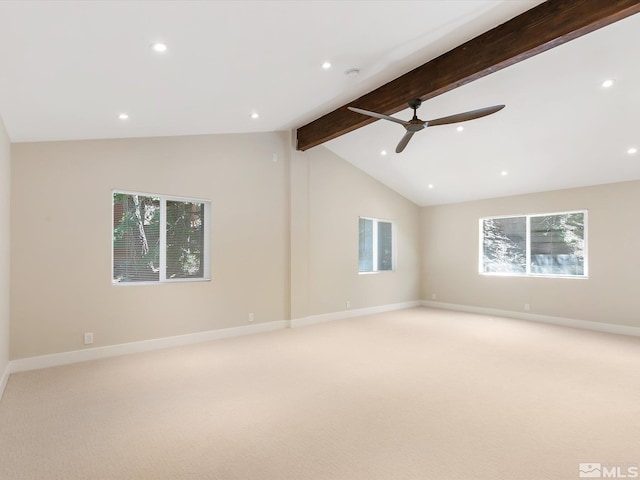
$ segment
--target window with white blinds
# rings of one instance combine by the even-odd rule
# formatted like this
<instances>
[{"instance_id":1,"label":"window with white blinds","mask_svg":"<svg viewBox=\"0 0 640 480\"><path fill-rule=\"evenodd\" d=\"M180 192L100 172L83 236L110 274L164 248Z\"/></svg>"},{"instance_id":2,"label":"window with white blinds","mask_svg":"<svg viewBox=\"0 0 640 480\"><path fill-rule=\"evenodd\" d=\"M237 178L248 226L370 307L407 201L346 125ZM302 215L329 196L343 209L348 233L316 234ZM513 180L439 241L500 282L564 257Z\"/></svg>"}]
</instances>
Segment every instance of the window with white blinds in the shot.
<instances>
[{"instance_id":1,"label":"window with white blinds","mask_svg":"<svg viewBox=\"0 0 640 480\"><path fill-rule=\"evenodd\" d=\"M175 281L201 281L210 279L209 256L210 241L209 228L210 202L205 200L179 198L160 195L113 191L113 227L112 280L113 284L142 283L153 283Z\"/></svg>"}]
</instances>

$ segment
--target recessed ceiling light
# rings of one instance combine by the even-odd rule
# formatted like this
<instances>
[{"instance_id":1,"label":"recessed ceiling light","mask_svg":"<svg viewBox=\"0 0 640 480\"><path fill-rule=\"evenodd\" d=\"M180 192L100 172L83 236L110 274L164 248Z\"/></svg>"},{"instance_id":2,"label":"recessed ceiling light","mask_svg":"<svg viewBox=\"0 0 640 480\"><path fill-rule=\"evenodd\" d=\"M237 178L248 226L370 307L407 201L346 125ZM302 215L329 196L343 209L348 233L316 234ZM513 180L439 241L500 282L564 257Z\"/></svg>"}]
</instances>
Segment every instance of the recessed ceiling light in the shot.
<instances>
[{"instance_id":1,"label":"recessed ceiling light","mask_svg":"<svg viewBox=\"0 0 640 480\"><path fill-rule=\"evenodd\" d=\"M327 61L322 64L322 68L326 70L330 69L332 65L330 62Z\"/></svg>"},{"instance_id":2,"label":"recessed ceiling light","mask_svg":"<svg viewBox=\"0 0 640 480\"><path fill-rule=\"evenodd\" d=\"M434 187L434 185L432 184L428 184L428 186L426 186L430 189L433 189Z\"/></svg>"},{"instance_id":3,"label":"recessed ceiling light","mask_svg":"<svg viewBox=\"0 0 640 480\"><path fill-rule=\"evenodd\" d=\"M129 115L126 113L120 113L118 116L119 119L121 120L125 120L129 119Z\"/></svg>"},{"instance_id":4,"label":"recessed ceiling light","mask_svg":"<svg viewBox=\"0 0 640 480\"><path fill-rule=\"evenodd\" d=\"M465 129L464 128L463 126L459 126L455 129L459 132L461 132Z\"/></svg>"},{"instance_id":5,"label":"recessed ceiling light","mask_svg":"<svg viewBox=\"0 0 640 480\"><path fill-rule=\"evenodd\" d=\"M352 68L346 71L345 70L345 75L351 78L356 77L359 75L360 71L358 68Z\"/></svg>"},{"instance_id":6,"label":"recessed ceiling light","mask_svg":"<svg viewBox=\"0 0 640 480\"><path fill-rule=\"evenodd\" d=\"M508 172L507 171L503 171L502 170L501 175L504 176L508 175Z\"/></svg>"},{"instance_id":7,"label":"recessed ceiling light","mask_svg":"<svg viewBox=\"0 0 640 480\"><path fill-rule=\"evenodd\" d=\"M380 155L385 156L387 155L387 151L386 150L382 150L380 153Z\"/></svg>"},{"instance_id":8,"label":"recessed ceiling light","mask_svg":"<svg viewBox=\"0 0 640 480\"><path fill-rule=\"evenodd\" d=\"M255 112L251 114L251 118L253 119L257 119L259 118L259 114Z\"/></svg>"},{"instance_id":9,"label":"recessed ceiling light","mask_svg":"<svg viewBox=\"0 0 640 480\"><path fill-rule=\"evenodd\" d=\"M615 81L612 79L607 79L601 83L601 86L604 88L609 88L614 85Z\"/></svg>"},{"instance_id":10,"label":"recessed ceiling light","mask_svg":"<svg viewBox=\"0 0 640 480\"><path fill-rule=\"evenodd\" d=\"M627 153L631 155L636 154L638 150L637 149L636 147L632 147L627 150Z\"/></svg>"},{"instance_id":11,"label":"recessed ceiling light","mask_svg":"<svg viewBox=\"0 0 640 480\"><path fill-rule=\"evenodd\" d=\"M163 43L158 42L151 45L151 47L154 51L159 53L163 53L167 51L167 45Z\"/></svg>"}]
</instances>

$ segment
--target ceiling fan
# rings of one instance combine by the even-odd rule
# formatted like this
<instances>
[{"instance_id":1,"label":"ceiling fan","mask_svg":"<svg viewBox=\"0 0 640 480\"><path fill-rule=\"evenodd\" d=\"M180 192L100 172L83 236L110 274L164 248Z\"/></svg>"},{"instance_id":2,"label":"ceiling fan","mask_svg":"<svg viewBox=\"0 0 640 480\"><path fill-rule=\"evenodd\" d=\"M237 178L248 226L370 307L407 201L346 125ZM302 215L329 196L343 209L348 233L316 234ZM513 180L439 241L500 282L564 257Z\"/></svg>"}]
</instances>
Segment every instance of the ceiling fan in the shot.
<instances>
[{"instance_id":1,"label":"ceiling fan","mask_svg":"<svg viewBox=\"0 0 640 480\"><path fill-rule=\"evenodd\" d=\"M419 131L427 127L456 123L483 117L497 112L505 107L505 105L499 105L488 107L427 121L421 120L417 117L417 109L421 106L422 102L419 98L408 102L409 107L414 110L413 118L409 121L407 121L390 116L353 107L348 107L349 110L365 115L394 122L403 125L407 131L396 148L396 154L403 151L414 134Z\"/></svg>"}]
</instances>

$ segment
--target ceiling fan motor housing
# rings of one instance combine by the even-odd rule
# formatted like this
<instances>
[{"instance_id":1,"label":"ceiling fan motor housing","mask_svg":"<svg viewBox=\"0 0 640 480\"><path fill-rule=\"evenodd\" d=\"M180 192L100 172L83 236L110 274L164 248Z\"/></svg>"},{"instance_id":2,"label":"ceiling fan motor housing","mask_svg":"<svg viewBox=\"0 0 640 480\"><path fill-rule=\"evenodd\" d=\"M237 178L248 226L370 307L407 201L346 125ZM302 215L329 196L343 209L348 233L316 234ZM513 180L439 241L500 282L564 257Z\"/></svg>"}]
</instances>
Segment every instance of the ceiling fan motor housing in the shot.
<instances>
[{"instance_id":1,"label":"ceiling fan motor housing","mask_svg":"<svg viewBox=\"0 0 640 480\"><path fill-rule=\"evenodd\" d=\"M413 110L417 110L421 106L422 102L420 99L415 99L408 102L409 107L413 109Z\"/></svg>"}]
</instances>

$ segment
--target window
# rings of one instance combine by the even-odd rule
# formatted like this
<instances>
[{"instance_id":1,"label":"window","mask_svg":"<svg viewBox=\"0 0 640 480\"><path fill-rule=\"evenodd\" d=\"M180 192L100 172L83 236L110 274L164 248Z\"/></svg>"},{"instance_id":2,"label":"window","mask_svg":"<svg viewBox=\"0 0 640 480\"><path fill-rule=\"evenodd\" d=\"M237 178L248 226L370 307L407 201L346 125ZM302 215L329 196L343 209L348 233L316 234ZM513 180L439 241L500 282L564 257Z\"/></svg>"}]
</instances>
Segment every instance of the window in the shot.
<instances>
[{"instance_id":1,"label":"window","mask_svg":"<svg viewBox=\"0 0 640 480\"><path fill-rule=\"evenodd\" d=\"M587 277L586 244L586 211L577 211L548 214L505 217L490 217L480 219L480 273L487 274L547 276Z\"/></svg>"},{"instance_id":2,"label":"window","mask_svg":"<svg viewBox=\"0 0 640 480\"><path fill-rule=\"evenodd\" d=\"M210 202L202 200L177 198L158 195L121 192L113 192L113 263L112 280L113 284L128 283L203 280L210 280L209 263L209 218Z\"/></svg>"},{"instance_id":3,"label":"window","mask_svg":"<svg viewBox=\"0 0 640 480\"><path fill-rule=\"evenodd\" d=\"M359 273L366 273L384 271L393 271L395 266L394 251L394 225L390 222L376 219L359 217Z\"/></svg>"}]
</instances>

